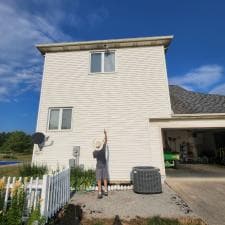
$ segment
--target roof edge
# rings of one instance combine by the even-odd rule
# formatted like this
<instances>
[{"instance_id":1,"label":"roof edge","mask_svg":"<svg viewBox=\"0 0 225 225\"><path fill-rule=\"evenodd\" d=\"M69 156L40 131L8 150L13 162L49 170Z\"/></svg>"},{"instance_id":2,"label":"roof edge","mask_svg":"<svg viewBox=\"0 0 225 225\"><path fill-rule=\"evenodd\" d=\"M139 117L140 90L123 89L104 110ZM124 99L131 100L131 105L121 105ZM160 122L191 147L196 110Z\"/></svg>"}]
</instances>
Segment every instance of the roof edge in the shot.
<instances>
[{"instance_id":1,"label":"roof edge","mask_svg":"<svg viewBox=\"0 0 225 225\"><path fill-rule=\"evenodd\" d=\"M156 118L149 118L149 121L152 122L170 121L179 120L196 120L213 119L225 119L225 113L198 113L194 114L174 114L170 116L172 117Z\"/></svg>"},{"instance_id":2,"label":"roof edge","mask_svg":"<svg viewBox=\"0 0 225 225\"><path fill-rule=\"evenodd\" d=\"M154 46L158 46L163 45L166 50L174 37L173 35L169 35L167 36L143 37L137 38L112 39L106 40L87 41L79 42L68 42L62 43L44 44L40 44L36 45L37 49L44 55L45 53L52 52L76 51L83 50L105 49L106 48L118 48L133 47Z\"/></svg>"}]
</instances>

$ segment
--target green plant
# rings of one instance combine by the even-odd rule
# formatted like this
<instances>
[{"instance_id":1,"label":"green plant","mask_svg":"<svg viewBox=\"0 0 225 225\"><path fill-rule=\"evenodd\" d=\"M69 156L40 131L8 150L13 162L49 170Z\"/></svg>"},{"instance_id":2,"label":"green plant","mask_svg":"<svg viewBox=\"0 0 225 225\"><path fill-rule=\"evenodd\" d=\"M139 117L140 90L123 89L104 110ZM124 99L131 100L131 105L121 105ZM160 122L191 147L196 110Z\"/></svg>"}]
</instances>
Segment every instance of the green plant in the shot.
<instances>
[{"instance_id":1,"label":"green plant","mask_svg":"<svg viewBox=\"0 0 225 225\"><path fill-rule=\"evenodd\" d=\"M38 208L32 209L32 210L27 221L27 225L33 225L36 220L38 223L38 225L44 225L46 222L46 218L41 216L40 211L40 206L36 207Z\"/></svg>"},{"instance_id":2,"label":"green plant","mask_svg":"<svg viewBox=\"0 0 225 225\"><path fill-rule=\"evenodd\" d=\"M154 217L153 217L149 219L148 218L147 225L181 225L177 219L159 218L161 217L158 216Z\"/></svg>"},{"instance_id":3,"label":"green plant","mask_svg":"<svg viewBox=\"0 0 225 225\"><path fill-rule=\"evenodd\" d=\"M93 224L94 225L104 225L104 223L100 221L98 221Z\"/></svg>"},{"instance_id":4,"label":"green plant","mask_svg":"<svg viewBox=\"0 0 225 225\"><path fill-rule=\"evenodd\" d=\"M79 167L75 167L77 168L72 168L70 172L70 179L71 187L72 187L77 191L81 190L85 190L89 187L95 185L96 180L95 177L95 171L91 169L86 170Z\"/></svg>"},{"instance_id":5,"label":"green plant","mask_svg":"<svg viewBox=\"0 0 225 225\"><path fill-rule=\"evenodd\" d=\"M2 224L6 225L22 225L22 220L23 212L25 201L25 193L23 188L20 182L16 182L14 185L14 187L12 189L12 195L11 200L9 204L6 209L5 208L2 212L1 220Z\"/></svg>"},{"instance_id":6,"label":"green plant","mask_svg":"<svg viewBox=\"0 0 225 225\"><path fill-rule=\"evenodd\" d=\"M23 164L23 165L19 167L19 175L23 177L41 177L48 172L48 170L47 166L41 165L41 166L33 164L30 164L26 163L28 164Z\"/></svg>"},{"instance_id":7,"label":"green plant","mask_svg":"<svg viewBox=\"0 0 225 225\"><path fill-rule=\"evenodd\" d=\"M16 131L5 134L0 133L0 138L2 135L2 139L0 149L1 152L20 153L26 152L27 153L32 152L32 149L33 145L31 135L29 135L25 133L22 131Z\"/></svg>"}]
</instances>

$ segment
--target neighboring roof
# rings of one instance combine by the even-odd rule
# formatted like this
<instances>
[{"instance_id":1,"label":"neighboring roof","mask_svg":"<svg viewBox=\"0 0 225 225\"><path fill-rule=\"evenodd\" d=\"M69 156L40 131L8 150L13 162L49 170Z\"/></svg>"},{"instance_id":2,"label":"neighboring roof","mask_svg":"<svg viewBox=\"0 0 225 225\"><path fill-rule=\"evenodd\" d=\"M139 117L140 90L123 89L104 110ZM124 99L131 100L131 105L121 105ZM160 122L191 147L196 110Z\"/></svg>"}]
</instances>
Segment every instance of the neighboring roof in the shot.
<instances>
[{"instance_id":1,"label":"neighboring roof","mask_svg":"<svg viewBox=\"0 0 225 225\"><path fill-rule=\"evenodd\" d=\"M135 38L118 39L104 40L91 41L77 42L59 43L47 44L40 44L36 46L41 53L44 54L48 52L58 52L69 51L90 50L98 49L115 48L135 47L152 46L156 46L163 45L165 49L167 49L170 43L173 38L173 36L168 36L147 37Z\"/></svg>"},{"instance_id":2,"label":"neighboring roof","mask_svg":"<svg viewBox=\"0 0 225 225\"><path fill-rule=\"evenodd\" d=\"M179 86L175 85L169 85L170 96L171 102L171 106L174 114L185 114L206 113L225 113L225 96L222 95L212 94L196 93L198 92L189 91Z\"/></svg>"}]
</instances>

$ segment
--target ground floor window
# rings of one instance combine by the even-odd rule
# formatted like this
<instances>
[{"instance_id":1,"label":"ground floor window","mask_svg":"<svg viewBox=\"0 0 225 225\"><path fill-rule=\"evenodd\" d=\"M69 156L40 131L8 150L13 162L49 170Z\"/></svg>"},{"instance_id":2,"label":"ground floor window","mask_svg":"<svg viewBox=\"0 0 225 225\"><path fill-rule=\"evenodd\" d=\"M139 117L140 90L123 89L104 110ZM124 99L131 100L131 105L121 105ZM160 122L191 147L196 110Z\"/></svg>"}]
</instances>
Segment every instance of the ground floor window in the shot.
<instances>
[{"instance_id":1,"label":"ground floor window","mask_svg":"<svg viewBox=\"0 0 225 225\"><path fill-rule=\"evenodd\" d=\"M72 109L71 107L68 107L64 108L50 108L49 111L48 128L50 130L69 130L71 129L72 113Z\"/></svg>"}]
</instances>

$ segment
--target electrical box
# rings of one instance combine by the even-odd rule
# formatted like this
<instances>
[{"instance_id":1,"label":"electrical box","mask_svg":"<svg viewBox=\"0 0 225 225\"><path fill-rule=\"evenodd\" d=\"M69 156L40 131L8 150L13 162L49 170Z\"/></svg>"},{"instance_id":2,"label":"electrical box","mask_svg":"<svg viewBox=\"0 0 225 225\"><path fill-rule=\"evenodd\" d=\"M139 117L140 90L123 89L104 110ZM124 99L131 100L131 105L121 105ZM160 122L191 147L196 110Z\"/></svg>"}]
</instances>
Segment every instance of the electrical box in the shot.
<instances>
[{"instance_id":1,"label":"electrical box","mask_svg":"<svg viewBox=\"0 0 225 225\"><path fill-rule=\"evenodd\" d=\"M73 149L73 156L77 158L78 157L80 156L80 146L74 146Z\"/></svg>"}]
</instances>

